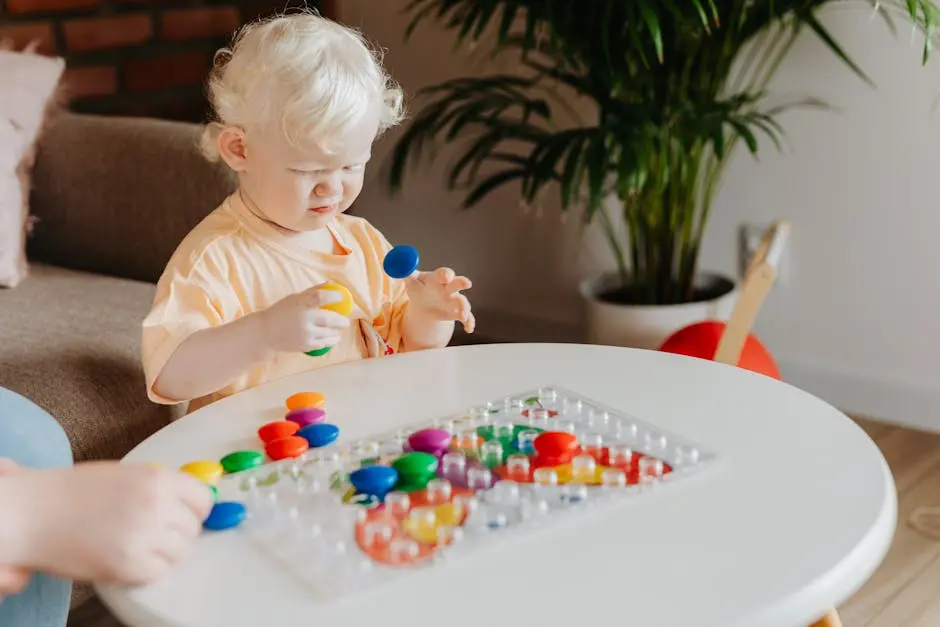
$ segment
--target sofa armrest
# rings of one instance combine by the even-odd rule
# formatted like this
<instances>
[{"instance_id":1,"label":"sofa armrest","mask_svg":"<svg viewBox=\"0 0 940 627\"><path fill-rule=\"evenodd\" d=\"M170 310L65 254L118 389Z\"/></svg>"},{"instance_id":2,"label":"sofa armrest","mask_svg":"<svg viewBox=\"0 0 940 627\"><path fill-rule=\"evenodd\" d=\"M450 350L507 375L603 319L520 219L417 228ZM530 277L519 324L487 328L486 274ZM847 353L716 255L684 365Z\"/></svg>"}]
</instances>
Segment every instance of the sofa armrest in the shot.
<instances>
[{"instance_id":1,"label":"sofa armrest","mask_svg":"<svg viewBox=\"0 0 940 627\"><path fill-rule=\"evenodd\" d=\"M36 219L28 246L29 258L64 267L156 283L170 257L186 233L235 189L236 179L224 165L208 163L199 152L198 143L201 127L191 123L143 118L100 116L67 112L60 115L40 140L33 176L30 210Z\"/></svg>"}]
</instances>

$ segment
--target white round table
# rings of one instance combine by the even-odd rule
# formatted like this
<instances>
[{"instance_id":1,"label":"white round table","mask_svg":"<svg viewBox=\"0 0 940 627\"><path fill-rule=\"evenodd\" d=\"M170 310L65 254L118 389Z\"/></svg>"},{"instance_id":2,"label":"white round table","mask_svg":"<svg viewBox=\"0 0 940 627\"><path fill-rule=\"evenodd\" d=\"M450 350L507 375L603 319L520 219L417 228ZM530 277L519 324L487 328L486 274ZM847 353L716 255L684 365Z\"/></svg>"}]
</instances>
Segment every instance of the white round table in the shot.
<instances>
[{"instance_id":1,"label":"white round table","mask_svg":"<svg viewBox=\"0 0 940 627\"><path fill-rule=\"evenodd\" d=\"M576 344L506 344L447 348L351 363L271 383L210 405L162 429L135 448L125 459L179 465L198 459L217 459L234 450L258 446L256 430L264 422L284 418L284 398L300 390L316 390L325 394L329 419L341 427L340 442L447 415L488 400L546 385L558 385L692 440L719 455L721 463L699 475L580 516L576 524L548 525L524 538L408 575L402 581L373 588L344 603L315 603L301 585L236 533L206 533L197 543L194 553L165 580L142 588L97 587L102 600L128 625L187 627L297 625L402 627L415 624L569 627L582 624L655 625L659 627L803 627L848 598L870 577L888 550L896 525L896 493L891 473L878 448L853 421L828 404L792 386L732 367L656 352Z\"/></svg>"}]
</instances>

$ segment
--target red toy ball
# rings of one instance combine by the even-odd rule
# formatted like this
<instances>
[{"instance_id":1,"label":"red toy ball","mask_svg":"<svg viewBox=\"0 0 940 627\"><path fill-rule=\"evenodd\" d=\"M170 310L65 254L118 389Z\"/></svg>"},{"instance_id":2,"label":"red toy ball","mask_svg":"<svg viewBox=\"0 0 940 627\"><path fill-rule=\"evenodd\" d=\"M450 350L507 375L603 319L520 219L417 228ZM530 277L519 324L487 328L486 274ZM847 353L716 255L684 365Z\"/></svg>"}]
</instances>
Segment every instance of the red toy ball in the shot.
<instances>
[{"instance_id":1,"label":"red toy ball","mask_svg":"<svg viewBox=\"0 0 940 627\"><path fill-rule=\"evenodd\" d=\"M678 330L668 337L659 348L660 351L712 360L725 329L725 322L709 320L692 324ZM780 380L781 378L778 367L770 353L753 334L749 334L745 342L737 366Z\"/></svg>"}]
</instances>

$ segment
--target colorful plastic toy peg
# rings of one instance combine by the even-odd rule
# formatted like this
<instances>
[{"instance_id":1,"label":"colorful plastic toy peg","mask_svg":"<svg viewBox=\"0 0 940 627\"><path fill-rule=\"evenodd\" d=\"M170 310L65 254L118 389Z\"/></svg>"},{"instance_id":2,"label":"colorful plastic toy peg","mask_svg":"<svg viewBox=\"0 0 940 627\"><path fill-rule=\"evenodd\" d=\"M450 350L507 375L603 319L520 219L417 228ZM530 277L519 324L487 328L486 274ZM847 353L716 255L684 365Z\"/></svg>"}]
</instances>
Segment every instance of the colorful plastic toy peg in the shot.
<instances>
[{"instance_id":1,"label":"colorful plastic toy peg","mask_svg":"<svg viewBox=\"0 0 940 627\"><path fill-rule=\"evenodd\" d=\"M299 457L309 449L309 444L306 439L297 435L291 435L266 442L265 451L270 459L274 461Z\"/></svg>"},{"instance_id":2,"label":"colorful plastic toy peg","mask_svg":"<svg viewBox=\"0 0 940 627\"><path fill-rule=\"evenodd\" d=\"M391 465L398 474L398 480L395 487L398 491L408 492L423 489L433 477L440 463L435 455L423 452L409 452L396 459Z\"/></svg>"},{"instance_id":3,"label":"colorful plastic toy peg","mask_svg":"<svg viewBox=\"0 0 940 627\"><path fill-rule=\"evenodd\" d=\"M251 450L242 450L233 452L223 457L220 461L221 465L227 473L234 473L260 466L263 461L263 454L257 451Z\"/></svg>"},{"instance_id":4,"label":"colorful plastic toy peg","mask_svg":"<svg viewBox=\"0 0 940 627\"><path fill-rule=\"evenodd\" d=\"M326 418L326 412L322 409L318 407L303 407L292 411L286 415L285 420L295 422L302 427L310 425L324 422Z\"/></svg>"},{"instance_id":5,"label":"colorful plastic toy peg","mask_svg":"<svg viewBox=\"0 0 940 627\"><path fill-rule=\"evenodd\" d=\"M321 290L337 291L342 297L341 301L324 305L320 308L333 311L343 316L347 317L351 315L353 306L353 300L350 292L346 287L336 283L328 283L320 287Z\"/></svg>"},{"instance_id":6,"label":"colorful plastic toy peg","mask_svg":"<svg viewBox=\"0 0 940 627\"><path fill-rule=\"evenodd\" d=\"M322 408L326 399L323 394L316 392L299 392L288 397L285 403L288 410L291 411L307 407L313 407Z\"/></svg>"},{"instance_id":7,"label":"colorful plastic toy peg","mask_svg":"<svg viewBox=\"0 0 940 627\"><path fill-rule=\"evenodd\" d=\"M386 255L383 262L383 267L385 271L391 278L402 279L410 277L417 270L419 263L419 255L416 249L407 245L399 245L392 248Z\"/></svg>"},{"instance_id":8,"label":"colorful plastic toy peg","mask_svg":"<svg viewBox=\"0 0 940 627\"><path fill-rule=\"evenodd\" d=\"M551 431L553 432L544 432L536 437L533 443L538 459L543 463L555 465L569 462L578 451L579 445L575 435L567 432Z\"/></svg>"},{"instance_id":9,"label":"colorful plastic toy peg","mask_svg":"<svg viewBox=\"0 0 940 627\"><path fill-rule=\"evenodd\" d=\"M387 494L394 486L398 479L398 473L394 468L380 465L372 465L357 469L349 475L349 480L358 494L373 496L382 501Z\"/></svg>"},{"instance_id":10,"label":"colorful plastic toy peg","mask_svg":"<svg viewBox=\"0 0 940 627\"><path fill-rule=\"evenodd\" d=\"M222 476L224 469L220 463L215 461L202 460L188 463L179 468L180 470L193 476L208 484L213 484Z\"/></svg>"},{"instance_id":11,"label":"colorful plastic toy peg","mask_svg":"<svg viewBox=\"0 0 940 627\"><path fill-rule=\"evenodd\" d=\"M409 437L408 442L409 447L414 451L419 452L423 452L435 455L442 455L447 449L450 443L452 437L449 431L442 429L425 429L415 432Z\"/></svg>"},{"instance_id":12,"label":"colorful plastic toy peg","mask_svg":"<svg viewBox=\"0 0 940 627\"><path fill-rule=\"evenodd\" d=\"M203 527L208 530L219 531L233 528L242 523L245 518L246 512L245 506L241 503L230 501L221 501L214 504L209 515L203 523Z\"/></svg>"},{"instance_id":13,"label":"colorful plastic toy peg","mask_svg":"<svg viewBox=\"0 0 940 627\"><path fill-rule=\"evenodd\" d=\"M336 440L339 434L339 428L333 424L325 423L313 423L302 428L295 434L299 437L304 438L307 442L310 448L317 448L326 446Z\"/></svg>"},{"instance_id":14,"label":"colorful plastic toy peg","mask_svg":"<svg viewBox=\"0 0 940 627\"><path fill-rule=\"evenodd\" d=\"M410 452L399 457L392 463L392 467L404 478L411 479L421 479L432 476L437 469L439 462L435 456L424 452Z\"/></svg>"},{"instance_id":15,"label":"colorful plastic toy peg","mask_svg":"<svg viewBox=\"0 0 940 627\"><path fill-rule=\"evenodd\" d=\"M274 421L266 424L259 428L257 433L262 442L266 443L281 438L294 435L299 430L300 426L297 422L284 420L280 421Z\"/></svg>"}]
</instances>

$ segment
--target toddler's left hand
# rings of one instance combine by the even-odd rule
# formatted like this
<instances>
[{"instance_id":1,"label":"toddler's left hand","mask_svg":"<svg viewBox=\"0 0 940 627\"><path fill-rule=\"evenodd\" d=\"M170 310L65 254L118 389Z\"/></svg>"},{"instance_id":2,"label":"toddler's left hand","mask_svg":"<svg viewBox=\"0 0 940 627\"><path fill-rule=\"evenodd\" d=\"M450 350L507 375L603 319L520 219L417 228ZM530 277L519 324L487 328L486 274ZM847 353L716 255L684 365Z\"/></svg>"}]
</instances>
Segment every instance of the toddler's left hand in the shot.
<instances>
[{"instance_id":1,"label":"toddler's left hand","mask_svg":"<svg viewBox=\"0 0 940 627\"><path fill-rule=\"evenodd\" d=\"M427 313L433 318L440 321L460 321L467 333L473 333L475 322L469 301L460 291L472 287L470 280L462 276L457 276L451 268L442 267L430 272L418 272L405 280L405 285L412 307L416 307Z\"/></svg>"}]
</instances>

